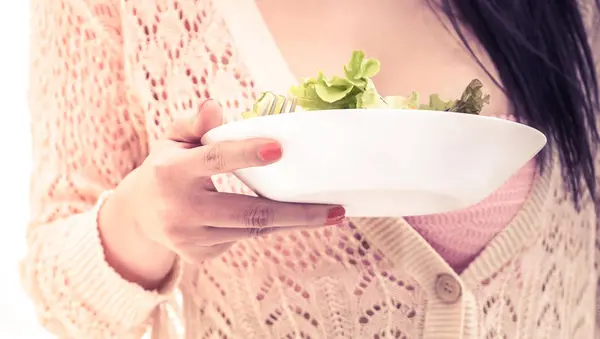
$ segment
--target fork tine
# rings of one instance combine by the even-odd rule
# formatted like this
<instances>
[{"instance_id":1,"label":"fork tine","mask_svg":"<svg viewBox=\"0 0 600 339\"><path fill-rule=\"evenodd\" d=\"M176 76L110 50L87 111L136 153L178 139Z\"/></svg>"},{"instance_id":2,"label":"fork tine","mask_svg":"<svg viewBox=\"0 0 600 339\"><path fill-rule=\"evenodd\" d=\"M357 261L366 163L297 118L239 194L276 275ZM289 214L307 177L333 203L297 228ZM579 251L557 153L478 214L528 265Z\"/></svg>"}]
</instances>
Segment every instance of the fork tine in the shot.
<instances>
[{"instance_id":1,"label":"fork tine","mask_svg":"<svg viewBox=\"0 0 600 339\"><path fill-rule=\"evenodd\" d=\"M260 110L261 108L260 114L259 112L259 116L265 116L268 111L268 105L261 105ZM267 94L265 92L264 96L266 97Z\"/></svg>"},{"instance_id":2,"label":"fork tine","mask_svg":"<svg viewBox=\"0 0 600 339\"><path fill-rule=\"evenodd\" d=\"M269 110L267 114L268 115L272 115L275 113L276 107L277 107L278 95L274 93L272 93L272 100L270 101Z\"/></svg>"},{"instance_id":3,"label":"fork tine","mask_svg":"<svg viewBox=\"0 0 600 339\"><path fill-rule=\"evenodd\" d=\"M266 92L265 95L266 99L267 97L267 102L261 109L260 116L265 116L270 114L274 105L273 102L274 102L273 97L275 96L274 94L270 92Z\"/></svg>"},{"instance_id":4,"label":"fork tine","mask_svg":"<svg viewBox=\"0 0 600 339\"><path fill-rule=\"evenodd\" d=\"M279 108L279 112L277 112L278 114L281 113L287 113L287 110L288 100L287 98L283 96L279 96L278 99L281 98L283 100L280 107Z\"/></svg>"},{"instance_id":5,"label":"fork tine","mask_svg":"<svg viewBox=\"0 0 600 339\"><path fill-rule=\"evenodd\" d=\"M260 116L265 116L283 113L290 113L295 111L297 106L297 98L293 96L286 96L278 95L272 92L265 92L264 103L261 108ZM281 103L279 102L281 99Z\"/></svg>"},{"instance_id":6,"label":"fork tine","mask_svg":"<svg viewBox=\"0 0 600 339\"><path fill-rule=\"evenodd\" d=\"M294 96L292 96L290 106L288 112L295 112L295 111L297 104L297 98Z\"/></svg>"}]
</instances>

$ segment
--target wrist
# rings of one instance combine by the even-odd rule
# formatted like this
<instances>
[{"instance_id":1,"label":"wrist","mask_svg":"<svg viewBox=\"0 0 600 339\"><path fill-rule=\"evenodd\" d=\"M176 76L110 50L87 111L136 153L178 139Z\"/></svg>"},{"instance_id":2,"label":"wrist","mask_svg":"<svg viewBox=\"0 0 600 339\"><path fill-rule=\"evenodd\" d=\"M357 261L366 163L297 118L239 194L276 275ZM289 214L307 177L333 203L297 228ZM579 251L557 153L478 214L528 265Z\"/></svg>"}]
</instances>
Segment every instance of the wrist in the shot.
<instances>
[{"instance_id":1,"label":"wrist","mask_svg":"<svg viewBox=\"0 0 600 339\"><path fill-rule=\"evenodd\" d=\"M149 290L159 289L169 275L175 263L176 255L168 249L145 236L131 210L131 203L126 202L131 199L132 195L126 194L127 185L125 181L109 196L99 210L98 219L99 223L98 227L107 263L126 280L136 283Z\"/></svg>"}]
</instances>

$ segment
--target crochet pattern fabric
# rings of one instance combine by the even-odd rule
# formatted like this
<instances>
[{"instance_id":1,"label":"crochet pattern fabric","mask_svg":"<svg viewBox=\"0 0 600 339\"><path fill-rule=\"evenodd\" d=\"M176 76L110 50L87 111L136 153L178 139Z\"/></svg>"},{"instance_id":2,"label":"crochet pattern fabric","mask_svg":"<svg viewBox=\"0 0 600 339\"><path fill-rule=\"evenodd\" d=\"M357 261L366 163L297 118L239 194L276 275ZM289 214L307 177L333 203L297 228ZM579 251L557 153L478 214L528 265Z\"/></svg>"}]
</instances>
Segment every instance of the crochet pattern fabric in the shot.
<instances>
[{"instance_id":1,"label":"crochet pattern fabric","mask_svg":"<svg viewBox=\"0 0 600 339\"><path fill-rule=\"evenodd\" d=\"M32 6L31 98L34 171L32 178L32 220L28 230L29 253L22 263L22 283L35 302L41 323L62 338L140 338L151 324L157 338L177 337L166 324L182 318L186 338L414 338L441 339L472 338L593 338L595 331L596 274L595 270L596 212L587 194L578 212L565 197L562 175L554 154L543 174L533 175L528 197L507 227L502 226L459 275L425 239L403 219L356 219L349 225L238 242L228 253L199 267L183 265L161 291L147 291L123 279L105 262L96 224L98 198L110 190L141 162L175 116L196 107L209 97L216 99L230 117L251 106L259 90L230 33L229 23L215 7L216 1L34 0ZM213 178L219 190L251 194L247 188L228 174ZM167 319L168 302L176 294L183 298L183 307Z\"/></svg>"}]
</instances>

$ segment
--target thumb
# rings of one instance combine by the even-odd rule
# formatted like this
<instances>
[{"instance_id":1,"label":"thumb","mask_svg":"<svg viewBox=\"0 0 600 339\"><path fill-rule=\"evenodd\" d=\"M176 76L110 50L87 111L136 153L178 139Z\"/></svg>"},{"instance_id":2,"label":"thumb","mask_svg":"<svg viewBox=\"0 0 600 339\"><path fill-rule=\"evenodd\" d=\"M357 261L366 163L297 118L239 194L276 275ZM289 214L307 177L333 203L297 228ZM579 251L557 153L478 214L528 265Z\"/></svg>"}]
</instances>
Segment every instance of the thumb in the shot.
<instances>
[{"instance_id":1,"label":"thumb","mask_svg":"<svg viewBox=\"0 0 600 339\"><path fill-rule=\"evenodd\" d=\"M211 99L208 99L200 106L196 112L191 112L175 119L171 125L167 130L165 134L166 138L177 142L199 144L203 135L210 130L222 124L222 110L219 104Z\"/></svg>"}]
</instances>

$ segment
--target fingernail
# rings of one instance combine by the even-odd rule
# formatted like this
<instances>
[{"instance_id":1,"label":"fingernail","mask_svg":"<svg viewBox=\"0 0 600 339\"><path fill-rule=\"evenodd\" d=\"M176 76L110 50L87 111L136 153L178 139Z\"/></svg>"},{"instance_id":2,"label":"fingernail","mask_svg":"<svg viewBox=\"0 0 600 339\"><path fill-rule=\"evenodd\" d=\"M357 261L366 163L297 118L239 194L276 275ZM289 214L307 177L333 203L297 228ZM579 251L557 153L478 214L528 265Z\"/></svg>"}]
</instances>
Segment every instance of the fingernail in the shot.
<instances>
[{"instance_id":1,"label":"fingernail","mask_svg":"<svg viewBox=\"0 0 600 339\"><path fill-rule=\"evenodd\" d=\"M324 224L329 225L334 225L344 220L346 212L344 208L341 206L336 206L338 207L331 208L328 213L326 223Z\"/></svg>"},{"instance_id":2,"label":"fingernail","mask_svg":"<svg viewBox=\"0 0 600 339\"><path fill-rule=\"evenodd\" d=\"M263 161L268 162L272 162L278 160L282 157L282 151L281 146L277 143L270 143L263 146L262 147L258 152L258 157Z\"/></svg>"}]
</instances>

